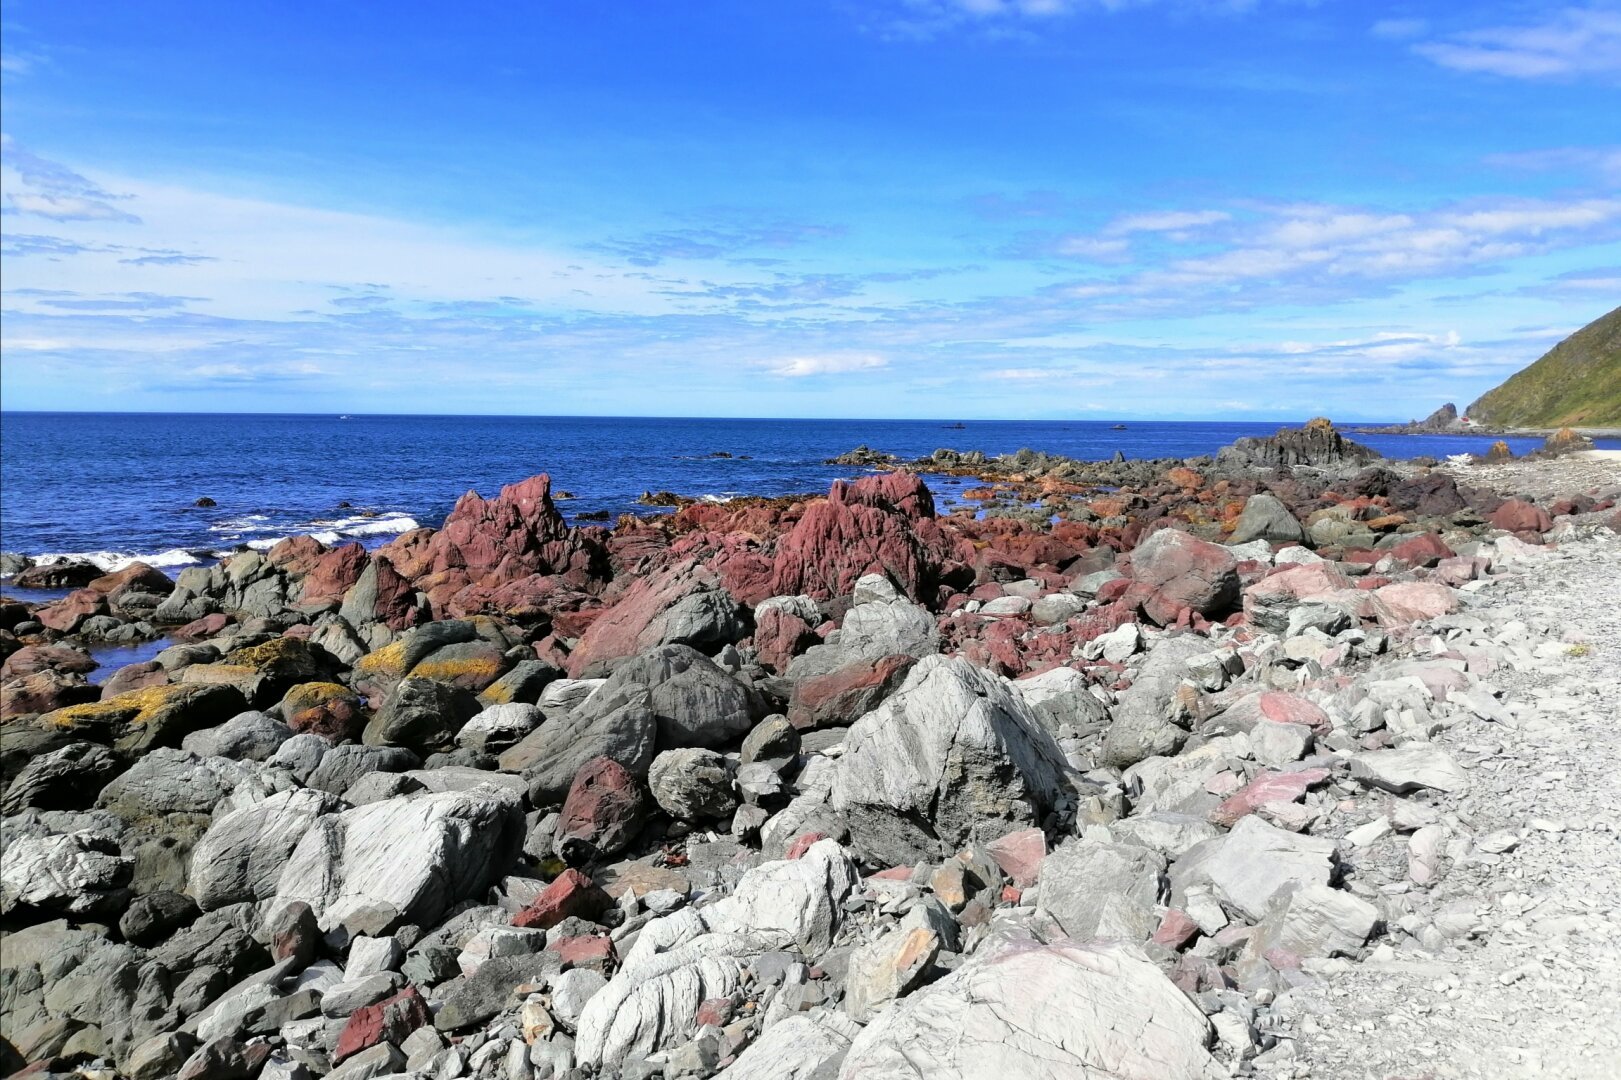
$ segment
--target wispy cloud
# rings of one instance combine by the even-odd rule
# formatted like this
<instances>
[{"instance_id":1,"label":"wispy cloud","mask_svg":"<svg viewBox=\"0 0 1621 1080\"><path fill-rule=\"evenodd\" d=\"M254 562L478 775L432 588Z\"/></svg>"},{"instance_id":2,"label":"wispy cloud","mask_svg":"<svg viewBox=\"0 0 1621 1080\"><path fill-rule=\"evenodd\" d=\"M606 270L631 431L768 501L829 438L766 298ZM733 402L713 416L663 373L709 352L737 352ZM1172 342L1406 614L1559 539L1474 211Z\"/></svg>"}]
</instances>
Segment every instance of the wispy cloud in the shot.
<instances>
[{"instance_id":1,"label":"wispy cloud","mask_svg":"<svg viewBox=\"0 0 1621 1080\"><path fill-rule=\"evenodd\" d=\"M633 265L647 267L659 265L667 261L717 259L762 249L783 249L844 234L843 226L783 221L760 224L673 229L645 234L635 237L609 240L597 245L598 250L625 259Z\"/></svg>"},{"instance_id":2,"label":"wispy cloud","mask_svg":"<svg viewBox=\"0 0 1621 1080\"><path fill-rule=\"evenodd\" d=\"M801 356L765 362L764 366L769 373L784 378L796 378L867 371L888 367L888 360L881 356L869 354L829 354L814 356Z\"/></svg>"},{"instance_id":3,"label":"wispy cloud","mask_svg":"<svg viewBox=\"0 0 1621 1080\"><path fill-rule=\"evenodd\" d=\"M1125 235L1141 232L1185 232L1231 220L1231 213L1218 210L1178 211L1174 210L1126 215L1110 223L1103 231L1109 235Z\"/></svg>"},{"instance_id":4,"label":"wispy cloud","mask_svg":"<svg viewBox=\"0 0 1621 1080\"><path fill-rule=\"evenodd\" d=\"M1442 66L1456 70L1517 79L1566 79L1591 76L1613 78L1621 74L1621 9L1609 3L1583 7L1565 7L1535 22L1488 27L1456 33L1439 40L1421 42L1412 47L1418 54Z\"/></svg>"},{"instance_id":5,"label":"wispy cloud","mask_svg":"<svg viewBox=\"0 0 1621 1080\"><path fill-rule=\"evenodd\" d=\"M53 294L38 301L41 306L65 310L90 312L107 311L165 311L183 308L189 304L201 302L207 298L187 296L167 295L148 292L128 292L109 296L91 297L68 294L69 298L63 298L63 292L57 290L41 291Z\"/></svg>"},{"instance_id":6,"label":"wispy cloud","mask_svg":"<svg viewBox=\"0 0 1621 1080\"><path fill-rule=\"evenodd\" d=\"M1486 156L1483 160L1488 166L1509 171L1529 173L1559 172L1565 174L1597 174L1600 178L1612 183L1621 183L1621 146L1600 146L1596 147L1555 147L1524 151L1497 153Z\"/></svg>"},{"instance_id":7,"label":"wispy cloud","mask_svg":"<svg viewBox=\"0 0 1621 1080\"><path fill-rule=\"evenodd\" d=\"M141 222L137 216L112 204L129 197L112 193L80 174L56 162L43 158L20 146L7 134L0 134L0 167L13 173L16 178L5 195L7 212L24 214L61 222L74 221Z\"/></svg>"}]
</instances>

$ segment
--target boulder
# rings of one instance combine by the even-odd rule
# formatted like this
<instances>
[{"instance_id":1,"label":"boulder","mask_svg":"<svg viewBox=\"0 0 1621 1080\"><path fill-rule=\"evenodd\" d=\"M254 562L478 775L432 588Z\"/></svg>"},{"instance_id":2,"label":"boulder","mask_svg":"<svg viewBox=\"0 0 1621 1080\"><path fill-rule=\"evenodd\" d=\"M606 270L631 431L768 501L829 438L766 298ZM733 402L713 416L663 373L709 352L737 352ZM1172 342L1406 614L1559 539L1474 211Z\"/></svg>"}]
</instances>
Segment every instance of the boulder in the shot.
<instances>
[{"instance_id":1,"label":"boulder","mask_svg":"<svg viewBox=\"0 0 1621 1080\"><path fill-rule=\"evenodd\" d=\"M116 841L84 832L63 835L8 837L0 867L0 913L9 914L20 909L33 908L79 916L107 912L116 913L128 903L134 860L120 854Z\"/></svg>"},{"instance_id":2,"label":"boulder","mask_svg":"<svg viewBox=\"0 0 1621 1080\"><path fill-rule=\"evenodd\" d=\"M732 894L706 909L705 922L712 928L738 934L754 935L778 948L795 948L810 956L819 955L831 946L843 915L843 903L861 879L856 866L840 845L829 838L812 843L798 858L760 864L743 875Z\"/></svg>"},{"instance_id":3,"label":"boulder","mask_svg":"<svg viewBox=\"0 0 1621 1080\"><path fill-rule=\"evenodd\" d=\"M541 725L546 716L534 705L516 702L488 706L472 717L456 734L456 746L488 754L499 754L515 745Z\"/></svg>"},{"instance_id":4,"label":"boulder","mask_svg":"<svg viewBox=\"0 0 1621 1080\"><path fill-rule=\"evenodd\" d=\"M860 1028L846 1016L824 1009L789 1015L767 1028L739 1054L733 1063L716 1075L716 1080L814 1080L831 1076Z\"/></svg>"},{"instance_id":5,"label":"boulder","mask_svg":"<svg viewBox=\"0 0 1621 1080\"><path fill-rule=\"evenodd\" d=\"M672 644L714 648L739 640L748 631L740 605L723 589L719 577L706 566L691 560L680 562L659 574L637 578L615 604L592 622L569 657L569 675L579 678L607 675L613 661Z\"/></svg>"},{"instance_id":6,"label":"boulder","mask_svg":"<svg viewBox=\"0 0 1621 1080\"><path fill-rule=\"evenodd\" d=\"M1073 668L1057 667L1036 675L1023 677L1013 682L1012 686L1055 738L1073 737L1084 738L1102 730L1109 720L1107 708L1100 699L1091 693L1088 677Z\"/></svg>"},{"instance_id":7,"label":"boulder","mask_svg":"<svg viewBox=\"0 0 1621 1080\"><path fill-rule=\"evenodd\" d=\"M305 786L342 796L362 777L375 773L401 773L418 767L422 763L415 754L405 748L350 745L327 747L319 735L303 734L285 744L284 751L300 740L313 740L321 745L310 745L311 750L321 750L313 766L304 776ZM283 752L279 751L271 763L277 763ZM290 759L286 764L295 764Z\"/></svg>"},{"instance_id":8,"label":"boulder","mask_svg":"<svg viewBox=\"0 0 1621 1080\"><path fill-rule=\"evenodd\" d=\"M1228 542L1235 545L1261 540L1271 544L1306 544L1309 538L1305 528L1284 503L1274 495L1267 493L1257 493L1247 499Z\"/></svg>"},{"instance_id":9,"label":"boulder","mask_svg":"<svg viewBox=\"0 0 1621 1080\"><path fill-rule=\"evenodd\" d=\"M598 693L611 696L634 694L639 687L647 691L647 700L657 720L659 744L665 748L721 745L734 742L749 731L757 714L763 711L749 688L690 646L677 644L661 646L621 663Z\"/></svg>"},{"instance_id":10,"label":"boulder","mask_svg":"<svg viewBox=\"0 0 1621 1080\"><path fill-rule=\"evenodd\" d=\"M805 730L847 725L875 709L904 682L916 663L916 658L909 655L895 655L850 662L825 674L807 677L794 682L786 716L795 728Z\"/></svg>"},{"instance_id":11,"label":"boulder","mask_svg":"<svg viewBox=\"0 0 1621 1080\"><path fill-rule=\"evenodd\" d=\"M1151 757L1173 754L1187 741L1189 719L1175 705L1179 689L1187 675L1188 661L1208 650L1209 641L1195 634L1162 639L1155 646L1127 689L1118 694L1100 756L1103 764L1118 768L1125 768Z\"/></svg>"},{"instance_id":12,"label":"boulder","mask_svg":"<svg viewBox=\"0 0 1621 1080\"><path fill-rule=\"evenodd\" d=\"M312 788L279 792L254 805L216 818L192 852L187 891L204 911L240 902L266 900L276 893L283 869L296 846L318 817L339 811L343 805L334 796Z\"/></svg>"},{"instance_id":13,"label":"boulder","mask_svg":"<svg viewBox=\"0 0 1621 1080\"><path fill-rule=\"evenodd\" d=\"M290 789L294 784L285 774L261 764L216 757L200 757L190 751L160 748L146 755L104 787L97 798L97 805L128 821L158 820L174 814L209 815L222 806L233 809L253 806L277 792Z\"/></svg>"},{"instance_id":14,"label":"boulder","mask_svg":"<svg viewBox=\"0 0 1621 1080\"><path fill-rule=\"evenodd\" d=\"M299 605L307 609L315 609L340 603L345 594L358 582L371 559L361 543L350 542L320 553L314 559L305 573L298 596Z\"/></svg>"},{"instance_id":15,"label":"boulder","mask_svg":"<svg viewBox=\"0 0 1621 1080\"><path fill-rule=\"evenodd\" d=\"M1552 528L1552 520L1546 511L1534 504L1518 499L1508 499L1492 513L1489 520L1492 527L1509 532L1535 534L1539 536Z\"/></svg>"},{"instance_id":16,"label":"boulder","mask_svg":"<svg viewBox=\"0 0 1621 1080\"><path fill-rule=\"evenodd\" d=\"M1351 760L1351 775L1366 785L1401 795L1427 788L1451 793L1465 791L1470 785L1469 776L1445 750L1429 744L1411 743L1395 748L1371 751L1355 755Z\"/></svg>"},{"instance_id":17,"label":"boulder","mask_svg":"<svg viewBox=\"0 0 1621 1080\"><path fill-rule=\"evenodd\" d=\"M352 627L363 627L369 623L378 622L394 630L402 630L415 625L423 619L423 605L412 583L397 571L387 557L380 553L370 560L352 586L344 594L338 614Z\"/></svg>"},{"instance_id":18,"label":"boulder","mask_svg":"<svg viewBox=\"0 0 1621 1080\"><path fill-rule=\"evenodd\" d=\"M1229 833L1194 846L1171 866L1172 905L1182 905L1190 887L1210 885L1232 910L1254 923L1265 917L1274 895L1287 884L1327 886L1333 873L1336 855L1333 840L1296 834L1271 825L1252 814L1242 818Z\"/></svg>"},{"instance_id":19,"label":"boulder","mask_svg":"<svg viewBox=\"0 0 1621 1080\"><path fill-rule=\"evenodd\" d=\"M499 756L501 770L522 773L530 784L530 800L537 806L554 805L563 799L580 768L595 757L607 757L621 765L635 777L645 777L654 757L659 723L651 708L648 691L639 687L606 691L601 687L567 715L551 719Z\"/></svg>"},{"instance_id":20,"label":"boulder","mask_svg":"<svg viewBox=\"0 0 1621 1080\"><path fill-rule=\"evenodd\" d=\"M1213 1031L1201 1011L1137 947L1118 943L1081 944L1064 938L1045 944L1020 934L991 938L958 970L896 1003L855 1036L838 1074L839 1080L972 1080L983 1077L1082 1078L1086 1080L1215 1080L1228 1074L1208 1053Z\"/></svg>"},{"instance_id":21,"label":"boulder","mask_svg":"<svg viewBox=\"0 0 1621 1080\"><path fill-rule=\"evenodd\" d=\"M845 985L844 1011L857 1022L867 1022L878 1012L916 987L928 972L941 948L940 936L923 926L909 929L901 928L855 950L850 956Z\"/></svg>"},{"instance_id":22,"label":"boulder","mask_svg":"<svg viewBox=\"0 0 1621 1080\"><path fill-rule=\"evenodd\" d=\"M412 675L400 681L389 694L382 707L366 726L362 741L371 746L403 746L423 756L452 748L463 724L478 712L477 701L470 692L448 683Z\"/></svg>"},{"instance_id":23,"label":"boulder","mask_svg":"<svg viewBox=\"0 0 1621 1080\"><path fill-rule=\"evenodd\" d=\"M135 757L157 747L178 745L191 731L220 724L245 710L246 702L239 690L226 686L167 684L121 694L103 701L70 706L42 715L40 725L112 745L118 752Z\"/></svg>"},{"instance_id":24,"label":"boulder","mask_svg":"<svg viewBox=\"0 0 1621 1080\"><path fill-rule=\"evenodd\" d=\"M738 801L734 788L732 766L725 757L715 751L701 748L683 748L663 752L653 762L648 775L649 788L658 807L677 819L689 821L725 817L736 809Z\"/></svg>"},{"instance_id":25,"label":"boulder","mask_svg":"<svg viewBox=\"0 0 1621 1080\"><path fill-rule=\"evenodd\" d=\"M289 726L262 712L251 711L241 713L219 726L192 733L182 740L182 748L205 757L223 757L240 760L265 761L294 733Z\"/></svg>"},{"instance_id":26,"label":"boulder","mask_svg":"<svg viewBox=\"0 0 1621 1080\"><path fill-rule=\"evenodd\" d=\"M564 802L556 825L554 848L569 863L580 864L614 855L625 848L640 829L646 817L646 799L640 783L626 768L610 758L598 757L584 764L575 776Z\"/></svg>"},{"instance_id":27,"label":"boulder","mask_svg":"<svg viewBox=\"0 0 1621 1080\"><path fill-rule=\"evenodd\" d=\"M1175 529L1160 529L1132 551L1131 562L1133 579L1153 589L1144 606L1145 614L1161 625L1173 622L1184 609L1208 617L1225 614L1235 606L1239 598L1239 580L1236 569L1237 561L1230 551L1220 545L1207 542Z\"/></svg>"},{"instance_id":28,"label":"boulder","mask_svg":"<svg viewBox=\"0 0 1621 1080\"><path fill-rule=\"evenodd\" d=\"M961 659L935 655L920 660L897 693L850 728L834 774L831 803L850 820L852 846L865 861L888 866L941 857L968 843L988 841L1007 832L1010 825L1036 824L1074 789L1060 747L1007 682Z\"/></svg>"},{"instance_id":29,"label":"boulder","mask_svg":"<svg viewBox=\"0 0 1621 1080\"><path fill-rule=\"evenodd\" d=\"M92 804L101 788L125 768L124 762L109 750L95 743L75 742L32 758L13 779L0 800L0 810L9 815L18 813L30 807L41 810L59 810L82 809Z\"/></svg>"},{"instance_id":30,"label":"boulder","mask_svg":"<svg viewBox=\"0 0 1621 1080\"><path fill-rule=\"evenodd\" d=\"M793 527L779 542L772 575L772 591L781 594L801 594L821 599L852 594L858 580L869 573L879 573L894 583L907 595L920 600L932 594L944 563L956 553L936 522L933 498L924 482L912 473L894 472L833 484L826 501L812 502Z\"/></svg>"},{"instance_id":31,"label":"boulder","mask_svg":"<svg viewBox=\"0 0 1621 1080\"><path fill-rule=\"evenodd\" d=\"M326 932L341 928L349 934L383 934L402 924L433 926L451 905L482 892L507 871L521 844L525 825L520 801L501 788L485 787L469 792L449 792L391 799L318 818L292 851L269 906L270 916L296 901L308 903Z\"/></svg>"},{"instance_id":32,"label":"boulder","mask_svg":"<svg viewBox=\"0 0 1621 1080\"><path fill-rule=\"evenodd\" d=\"M1058 846L1042 861L1038 911L1052 916L1068 935L1080 941L1101 938L1139 943L1146 942L1160 920L1155 911L1167 862L1159 853L1131 844L1071 838Z\"/></svg>"}]
</instances>

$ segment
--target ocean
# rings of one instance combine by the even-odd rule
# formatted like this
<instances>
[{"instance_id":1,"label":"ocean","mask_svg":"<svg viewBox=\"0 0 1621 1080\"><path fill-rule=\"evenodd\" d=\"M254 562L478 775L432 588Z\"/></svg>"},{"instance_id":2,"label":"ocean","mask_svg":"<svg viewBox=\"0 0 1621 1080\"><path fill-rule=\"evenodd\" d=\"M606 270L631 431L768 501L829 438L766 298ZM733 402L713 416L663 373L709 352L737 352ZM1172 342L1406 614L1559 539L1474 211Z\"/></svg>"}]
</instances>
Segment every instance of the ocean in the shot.
<instances>
[{"instance_id":1,"label":"ocean","mask_svg":"<svg viewBox=\"0 0 1621 1080\"><path fill-rule=\"evenodd\" d=\"M635 502L641 492L662 490L711 499L824 491L832 480L861 471L823 463L860 444L910 459L944 447L1004 454L1024 447L1083 459L1185 457L1210 454L1243 435L1272 435L1277 422L1128 422L1125 431L1101 422L926 421L533 417L0 413L0 549L37 556L78 556L114 569L137 557L173 573L245 546L267 548L283 537L308 531L331 543L355 538L372 546L419 525L437 525L467 489L493 496L502 485L549 471L555 488L576 496L558 503L565 515L666 512ZM1390 457L1482 452L1494 439L1486 436L1355 436ZM931 481L945 506L971 481L935 477ZM1540 439L1508 439L1517 455L1540 443ZM211 508L192 505L201 496L215 501Z\"/></svg>"}]
</instances>

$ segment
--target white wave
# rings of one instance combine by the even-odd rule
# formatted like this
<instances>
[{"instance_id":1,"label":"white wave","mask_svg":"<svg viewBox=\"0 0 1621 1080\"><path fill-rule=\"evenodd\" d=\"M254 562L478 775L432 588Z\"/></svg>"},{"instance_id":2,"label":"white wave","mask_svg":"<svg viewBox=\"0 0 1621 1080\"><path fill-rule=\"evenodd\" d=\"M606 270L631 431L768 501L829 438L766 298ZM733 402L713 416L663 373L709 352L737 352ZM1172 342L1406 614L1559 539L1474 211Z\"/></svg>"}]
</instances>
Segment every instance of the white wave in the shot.
<instances>
[{"instance_id":1,"label":"white wave","mask_svg":"<svg viewBox=\"0 0 1621 1080\"><path fill-rule=\"evenodd\" d=\"M1466 453L1462 454L1448 455L1446 459L1449 463L1456 465L1463 465L1471 463L1473 459L1472 455Z\"/></svg>"},{"instance_id":2,"label":"white wave","mask_svg":"<svg viewBox=\"0 0 1621 1080\"><path fill-rule=\"evenodd\" d=\"M409 516L401 515L389 515L374 519L362 519L356 524L339 526L342 535L352 537L403 533L419 528L418 522Z\"/></svg>"},{"instance_id":3,"label":"white wave","mask_svg":"<svg viewBox=\"0 0 1621 1080\"><path fill-rule=\"evenodd\" d=\"M107 572L120 570L139 561L155 568L178 567L200 564L203 560L193 553L182 549L170 549L162 552L147 554L134 554L109 551L60 553L50 553L34 556L33 560L36 565L54 565L64 563L87 562Z\"/></svg>"},{"instance_id":4,"label":"white wave","mask_svg":"<svg viewBox=\"0 0 1621 1080\"><path fill-rule=\"evenodd\" d=\"M231 532L235 533L257 531L272 527L265 524L271 520L268 514L248 514L240 517L224 520L208 526L209 530L215 532Z\"/></svg>"},{"instance_id":5,"label":"white wave","mask_svg":"<svg viewBox=\"0 0 1621 1080\"><path fill-rule=\"evenodd\" d=\"M286 536L268 537L248 541L245 546L253 550L268 551L283 541L298 535L308 535L322 544L329 546L339 543L342 538L337 532L328 530L305 534L297 533Z\"/></svg>"},{"instance_id":6,"label":"white wave","mask_svg":"<svg viewBox=\"0 0 1621 1080\"><path fill-rule=\"evenodd\" d=\"M738 496L730 494L706 494L699 497L699 501L707 503L718 504L726 504L733 500Z\"/></svg>"}]
</instances>

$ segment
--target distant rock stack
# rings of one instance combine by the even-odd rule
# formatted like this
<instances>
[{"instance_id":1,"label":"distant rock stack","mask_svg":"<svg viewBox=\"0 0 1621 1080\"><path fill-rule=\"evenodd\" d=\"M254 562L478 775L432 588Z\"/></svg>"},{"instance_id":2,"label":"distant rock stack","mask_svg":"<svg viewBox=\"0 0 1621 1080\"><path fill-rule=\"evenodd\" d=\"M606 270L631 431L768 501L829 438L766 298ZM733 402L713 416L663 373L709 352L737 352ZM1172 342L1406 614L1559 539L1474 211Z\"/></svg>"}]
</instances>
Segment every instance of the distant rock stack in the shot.
<instances>
[{"instance_id":1,"label":"distant rock stack","mask_svg":"<svg viewBox=\"0 0 1621 1080\"><path fill-rule=\"evenodd\" d=\"M1311 420L1302 428L1285 428L1269 438L1246 437L1221 450L1218 456L1218 466L1253 467L1315 466L1362 465L1382 457L1377 451L1344 438L1327 418L1318 417Z\"/></svg>"},{"instance_id":2,"label":"distant rock stack","mask_svg":"<svg viewBox=\"0 0 1621 1080\"><path fill-rule=\"evenodd\" d=\"M1482 459L1485 463L1499 463L1513 460L1514 455L1506 441L1498 440L1492 444Z\"/></svg>"},{"instance_id":3,"label":"distant rock stack","mask_svg":"<svg viewBox=\"0 0 1621 1080\"><path fill-rule=\"evenodd\" d=\"M1423 431L1443 431L1448 430L1458 425L1458 413L1454 403L1446 403L1435 411L1418 426Z\"/></svg>"}]
</instances>

